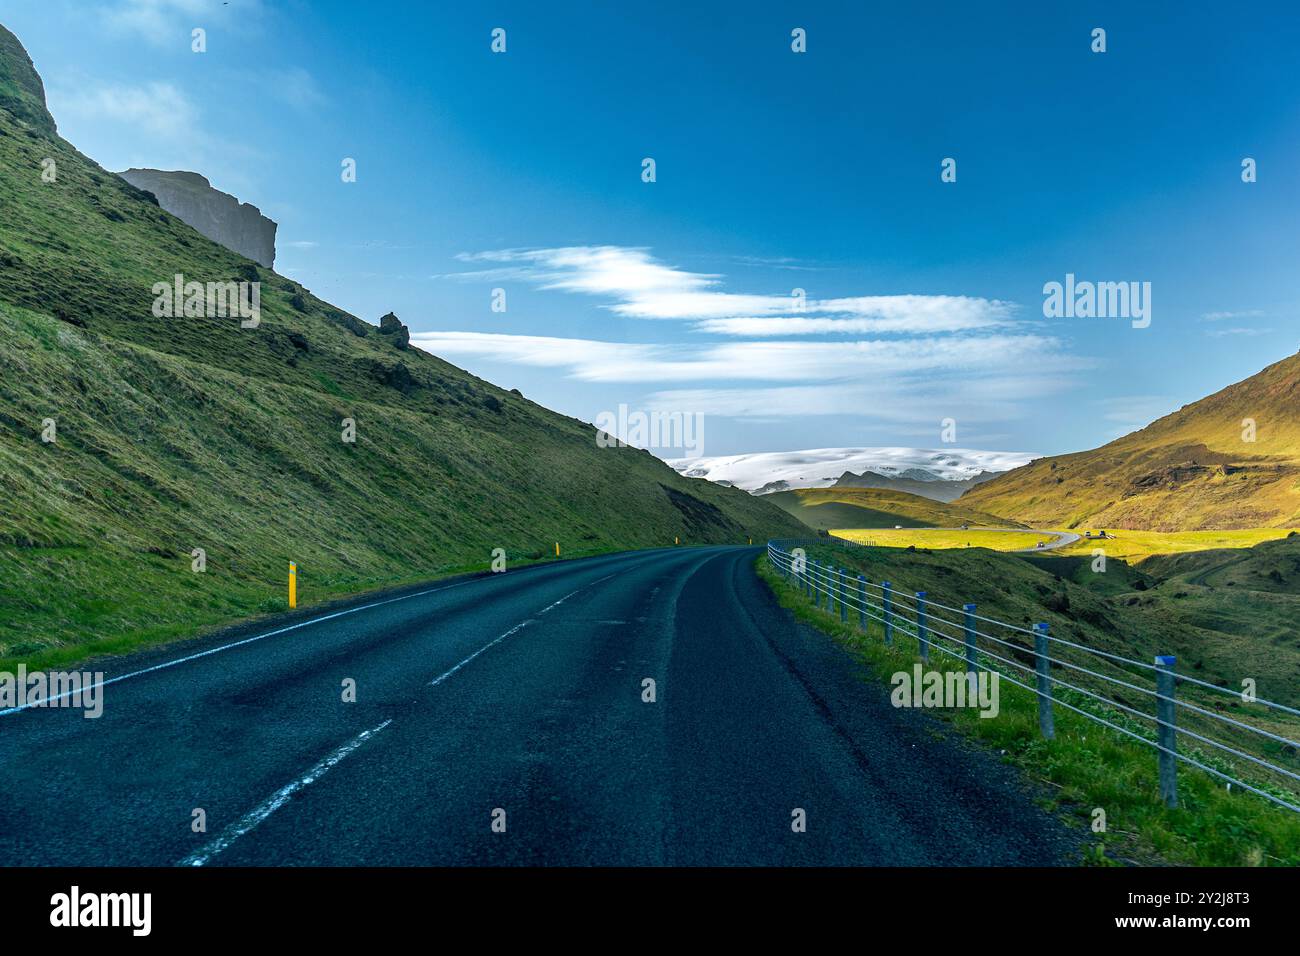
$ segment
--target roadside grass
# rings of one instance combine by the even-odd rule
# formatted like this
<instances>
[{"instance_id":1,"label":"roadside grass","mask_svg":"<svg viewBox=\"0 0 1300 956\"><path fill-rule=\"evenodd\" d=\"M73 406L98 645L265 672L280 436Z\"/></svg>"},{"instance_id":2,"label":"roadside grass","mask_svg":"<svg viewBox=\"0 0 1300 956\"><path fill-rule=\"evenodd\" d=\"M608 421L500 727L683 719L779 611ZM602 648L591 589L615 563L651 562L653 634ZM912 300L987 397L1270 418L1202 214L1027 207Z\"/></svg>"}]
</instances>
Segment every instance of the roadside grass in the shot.
<instances>
[{"instance_id":1,"label":"roadside grass","mask_svg":"<svg viewBox=\"0 0 1300 956\"><path fill-rule=\"evenodd\" d=\"M861 544L870 544L881 547L906 548L910 546L943 549L979 547L1000 551L1010 551L1034 547L1041 541L1050 543L1055 536L1026 531L954 530L929 528L832 529L830 535Z\"/></svg>"},{"instance_id":2,"label":"roadside grass","mask_svg":"<svg viewBox=\"0 0 1300 956\"><path fill-rule=\"evenodd\" d=\"M1136 563L1153 556L1222 549L1246 549L1261 543L1286 537L1294 529L1284 528L1254 528L1250 529L1168 532L1112 529L1106 531L1115 537L1098 540L1082 538L1073 544L1054 550L1054 554L1062 556L1090 555L1098 548L1103 550L1108 558L1117 558ZM1083 534L1083 529L1076 529L1077 533Z\"/></svg>"},{"instance_id":3,"label":"roadside grass","mask_svg":"<svg viewBox=\"0 0 1300 956\"><path fill-rule=\"evenodd\" d=\"M1062 707L1055 708L1056 739L1047 742L1038 735L1036 695L1007 681L1000 681L1000 710L997 718L980 718L975 708L931 709L931 714L982 746L992 748L1045 789L1044 803L1071 824L1087 828L1092 837L1080 864L1095 865L1166 863L1199 866L1300 866L1300 816L1246 792L1228 791L1219 780L1186 765L1179 766L1179 809L1170 810L1159 800L1156 752ZM886 683L894 672L909 671L918 660L916 639L896 630L894 645L883 644L883 626L868 619L865 631L856 627L856 614L850 607L849 624L810 604L801 592L772 569L765 555L757 560L757 571L781 604L798 619L834 637ZM937 653L927 667L945 672L962 670L961 661ZM1106 831L1098 834L1091 829L1097 807L1105 813ZM1124 718L1109 712L1106 718L1124 726Z\"/></svg>"},{"instance_id":4,"label":"roadside grass","mask_svg":"<svg viewBox=\"0 0 1300 956\"><path fill-rule=\"evenodd\" d=\"M156 556L132 567L100 551L74 555L24 556L21 588L10 589L18 581L0 581L0 604L17 607L20 601L41 612L18 618L10 625L17 632L7 654L0 656L0 673L14 671L20 663L32 670L72 666L90 657L117 656L207 635L213 631L273 617L287 611L287 564L280 580L222 579L175 568L176 562ZM310 609L335 601L490 570L490 560L416 568L403 577L334 575L317 579L308 568L298 568L297 609ZM129 593L133 587L149 598L147 606L123 608L119 601L89 597L99 590L112 594ZM91 643L78 642L51 647L46 644L52 633L103 634ZM520 568L559 560L541 548L530 556L511 557L509 568ZM607 547L564 552L563 560L618 552L619 548ZM7 565L6 549L0 549L0 568ZM31 631L25 640L22 629Z\"/></svg>"}]
</instances>

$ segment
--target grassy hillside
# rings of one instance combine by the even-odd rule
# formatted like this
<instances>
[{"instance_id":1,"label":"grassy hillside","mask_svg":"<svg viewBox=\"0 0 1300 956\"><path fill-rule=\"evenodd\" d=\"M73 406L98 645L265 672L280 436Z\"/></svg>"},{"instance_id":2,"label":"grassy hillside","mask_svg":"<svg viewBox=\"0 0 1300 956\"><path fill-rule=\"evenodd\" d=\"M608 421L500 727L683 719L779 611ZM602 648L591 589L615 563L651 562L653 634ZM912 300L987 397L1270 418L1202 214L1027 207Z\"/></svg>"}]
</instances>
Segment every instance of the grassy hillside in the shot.
<instances>
[{"instance_id":1,"label":"grassy hillside","mask_svg":"<svg viewBox=\"0 0 1300 956\"><path fill-rule=\"evenodd\" d=\"M1014 522L956 503L944 503L905 492L887 489L865 488L818 488L792 490L768 494L762 497L788 512L810 527L819 530L863 528L892 528L898 525L907 528L930 527L958 527L965 522L973 526L998 527L1016 527Z\"/></svg>"},{"instance_id":2,"label":"grassy hillside","mask_svg":"<svg viewBox=\"0 0 1300 956\"><path fill-rule=\"evenodd\" d=\"M298 284L215 245L59 139L38 98L40 83L13 36L0 31L0 359L0 659L60 660L190 634L200 627L283 608L286 562L296 559L303 603L485 564L497 546L512 560L547 557L558 540L565 555L617 548L747 540L803 532L791 517L744 492L682 477L647 452L597 446L593 426L552 413L518 394L486 383L312 296ZM180 273L196 281L259 280L262 292L261 325L245 330L236 318L154 318L152 286ZM207 571L190 570L195 547L207 551ZM342 442L343 418L356 421L356 443ZM42 159L56 162L57 181L42 182ZM42 441L44 420L56 421L57 441Z\"/></svg>"},{"instance_id":3,"label":"grassy hillside","mask_svg":"<svg viewBox=\"0 0 1300 956\"><path fill-rule=\"evenodd\" d=\"M1291 356L1246 379L1161 419L1143 429L1092 451L1041 459L1004 474L965 493L957 503L994 512L1040 527L1097 527L1177 531L1295 526L1300 523L1300 356ZM1247 419L1254 422L1253 442L1245 424Z\"/></svg>"}]
</instances>

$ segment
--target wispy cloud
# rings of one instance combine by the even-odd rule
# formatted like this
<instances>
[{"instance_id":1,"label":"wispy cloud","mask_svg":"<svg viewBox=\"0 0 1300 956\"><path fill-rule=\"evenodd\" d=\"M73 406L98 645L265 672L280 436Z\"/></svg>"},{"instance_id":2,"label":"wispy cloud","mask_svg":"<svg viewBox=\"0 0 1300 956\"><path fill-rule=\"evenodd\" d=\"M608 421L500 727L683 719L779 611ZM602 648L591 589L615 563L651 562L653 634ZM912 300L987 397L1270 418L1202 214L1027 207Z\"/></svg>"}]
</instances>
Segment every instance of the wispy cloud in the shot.
<instances>
[{"instance_id":1,"label":"wispy cloud","mask_svg":"<svg viewBox=\"0 0 1300 956\"><path fill-rule=\"evenodd\" d=\"M941 414L971 422L1021 418L1033 411L1036 399L1073 385L1073 373L1091 364L1070 355L1063 341L1017 320L1015 303L975 296L904 294L824 297L732 291L722 275L687 270L659 260L643 247L581 246L501 250L459 255L460 261L485 267L452 275L461 280L526 282L539 288L601 298L600 306L621 317L684 321L692 333L725 336L742 341L690 340L656 344L478 332L429 332L413 335L413 343L441 356L561 369L569 379L592 383L659 387L647 399L655 407L764 421L816 415L845 415L914 424Z\"/></svg>"},{"instance_id":2,"label":"wispy cloud","mask_svg":"<svg viewBox=\"0 0 1300 956\"><path fill-rule=\"evenodd\" d=\"M1057 340L1041 336L989 336L968 340L949 338L823 342L739 342L675 344L642 344L567 338L471 332L426 332L413 335L412 342L438 355L456 355L537 366L566 368L575 379L597 382L744 381L789 381L830 380L874 374L916 374L938 370L971 372L981 370L1014 375L1023 362L1048 371L1081 367L1061 352Z\"/></svg>"},{"instance_id":3,"label":"wispy cloud","mask_svg":"<svg viewBox=\"0 0 1300 956\"><path fill-rule=\"evenodd\" d=\"M119 0L106 5L100 12L106 27L113 32L140 36L155 46L177 45L181 49L189 49L191 30L196 27L210 28L213 24L236 22L247 24L250 18L262 11L262 0L229 0L223 3L215 3L210 0Z\"/></svg>"},{"instance_id":4,"label":"wispy cloud","mask_svg":"<svg viewBox=\"0 0 1300 956\"><path fill-rule=\"evenodd\" d=\"M168 82L152 82L137 86L114 84L89 85L80 83L76 88L58 87L50 92L51 108L58 116L92 120L109 119L149 136L174 141L188 141L198 138L198 110L179 88Z\"/></svg>"},{"instance_id":5,"label":"wispy cloud","mask_svg":"<svg viewBox=\"0 0 1300 956\"><path fill-rule=\"evenodd\" d=\"M288 68L269 70L259 77L258 88L297 110L305 112L317 109L326 103L327 99L312 74L301 67L288 67Z\"/></svg>"},{"instance_id":6,"label":"wispy cloud","mask_svg":"<svg viewBox=\"0 0 1300 956\"><path fill-rule=\"evenodd\" d=\"M1262 310L1255 309L1251 310L1229 311L1216 311L1204 313L1201 317L1201 321L1208 322L1213 322L1238 319L1261 317L1265 314Z\"/></svg>"},{"instance_id":7,"label":"wispy cloud","mask_svg":"<svg viewBox=\"0 0 1300 956\"><path fill-rule=\"evenodd\" d=\"M459 256L463 262L492 264L491 268L454 274L459 278L486 281L526 281L541 288L599 296L613 301L604 307L623 317L695 321L699 331L741 336L807 335L834 332L923 333L988 329L1009 324L1015 304L977 297L942 295L873 295L819 299L789 294L758 294L723 291L721 275L688 271L661 262L643 248L611 246L588 246L541 249L500 250Z\"/></svg>"},{"instance_id":8,"label":"wispy cloud","mask_svg":"<svg viewBox=\"0 0 1300 956\"><path fill-rule=\"evenodd\" d=\"M1243 336L1252 337L1272 333L1272 328L1252 327L1226 327L1207 330L1207 335L1211 337Z\"/></svg>"},{"instance_id":9,"label":"wispy cloud","mask_svg":"<svg viewBox=\"0 0 1300 956\"><path fill-rule=\"evenodd\" d=\"M1170 413L1178 407L1179 402L1170 396L1158 395L1128 395L1103 399L1096 402L1101 407L1103 420L1126 426L1125 432L1148 424Z\"/></svg>"}]
</instances>

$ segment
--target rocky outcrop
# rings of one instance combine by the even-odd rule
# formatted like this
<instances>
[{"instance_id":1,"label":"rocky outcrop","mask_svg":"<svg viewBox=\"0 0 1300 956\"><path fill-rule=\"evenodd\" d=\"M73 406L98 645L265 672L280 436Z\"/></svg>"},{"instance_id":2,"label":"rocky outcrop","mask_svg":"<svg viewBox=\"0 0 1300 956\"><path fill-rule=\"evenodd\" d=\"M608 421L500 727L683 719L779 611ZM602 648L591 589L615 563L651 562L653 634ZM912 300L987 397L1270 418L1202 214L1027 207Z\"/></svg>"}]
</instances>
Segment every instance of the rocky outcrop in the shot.
<instances>
[{"instance_id":1,"label":"rocky outcrop","mask_svg":"<svg viewBox=\"0 0 1300 956\"><path fill-rule=\"evenodd\" d=\"M56 126L53 118L46 107L45 93L42 81L25 49L11 32L0 25L0 108L32 127L51 136L56 134Z\"/></svg>"},{"instance_id":2,"label":"rocky outcrop","mask_svg":"<svg viewBox=\"0 0 1300 956\"><path fill-rule=\"evenodd\" d=\"M410 337L409 329L397 318L395 314L391 312L381 317L379 330L380 334L389 338L394 347L405 350L409 345Z\"/></svg>"},{"instance_id":3,"label":"rocky outcrop","mask_svg":"<svg viewBox=\"0 0 1300 956\"><path fill-rule=\"evenodd\" d=\"M213 187L205 177L197 173L133 168L119 174L127 182L154 195L163 209L185 222L206 237L268 268L274 266L277 223L262 214L259 209Z\"/></svg>"}]
</instances>

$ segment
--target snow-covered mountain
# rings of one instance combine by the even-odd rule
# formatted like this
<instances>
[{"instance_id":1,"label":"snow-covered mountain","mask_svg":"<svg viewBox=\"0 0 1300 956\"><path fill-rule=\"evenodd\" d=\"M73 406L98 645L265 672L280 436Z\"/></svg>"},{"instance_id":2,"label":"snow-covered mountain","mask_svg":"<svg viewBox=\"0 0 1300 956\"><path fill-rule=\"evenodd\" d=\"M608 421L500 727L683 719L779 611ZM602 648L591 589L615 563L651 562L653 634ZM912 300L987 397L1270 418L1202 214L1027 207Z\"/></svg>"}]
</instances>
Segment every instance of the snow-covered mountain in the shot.
<instances>
[{"instance_id":1,"label":"snow-covered mountain","mask_svg":"<svg viewBox=\"0 0 1300 956\"><path fill-rule=\"evenodd\" d=\"M983 472L1002 472L1026 464L1039 456L1030 453L960 449L924 449L897 447L830 448L677 459L667 462L681 474L739 487L752 493L764 493L795 488L826 487L833 485L846 470L857 473L868 471L884 476L922 481L959 481L977 477Z\"/></svg>"}]
</instances>

